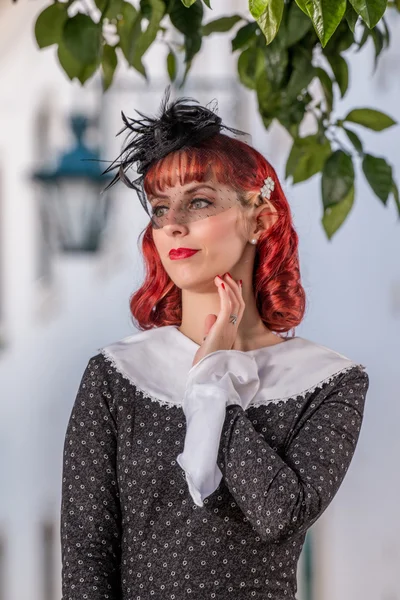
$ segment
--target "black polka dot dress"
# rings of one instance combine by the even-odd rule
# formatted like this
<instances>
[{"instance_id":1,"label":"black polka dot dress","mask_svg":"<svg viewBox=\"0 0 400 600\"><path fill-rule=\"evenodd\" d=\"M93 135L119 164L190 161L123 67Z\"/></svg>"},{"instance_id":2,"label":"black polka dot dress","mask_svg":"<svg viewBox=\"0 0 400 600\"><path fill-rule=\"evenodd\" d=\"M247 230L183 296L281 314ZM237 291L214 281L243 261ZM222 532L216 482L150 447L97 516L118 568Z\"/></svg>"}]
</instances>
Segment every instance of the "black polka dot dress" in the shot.
<instances>
[{"instance_id":1,"label":"black polka dot dress","mask_svg":"<svg viewBox=\"0 0 400 600\"><path fill-rule=\"evenodd\" d=\"M295 600L297 565L307 529L319 518L335 496L351 462L360 432L369 380L365 367L327 348L300 337L290 338L280 344L250 352L220 351L209 355L192 368L191 364L198 345L172 326L135 334L106 347L90 359L81 380L66 431L63 459L61 515L62 600L182 600L186 599ZM218 426L204 427L210 412ZM190 489L189 470L196 480L197 491ZM185 455L185 471L176 459ZM189 436L199 444L190 446ZM219 402L218 414L212 411Z\"/></svg>"}]
</instances>

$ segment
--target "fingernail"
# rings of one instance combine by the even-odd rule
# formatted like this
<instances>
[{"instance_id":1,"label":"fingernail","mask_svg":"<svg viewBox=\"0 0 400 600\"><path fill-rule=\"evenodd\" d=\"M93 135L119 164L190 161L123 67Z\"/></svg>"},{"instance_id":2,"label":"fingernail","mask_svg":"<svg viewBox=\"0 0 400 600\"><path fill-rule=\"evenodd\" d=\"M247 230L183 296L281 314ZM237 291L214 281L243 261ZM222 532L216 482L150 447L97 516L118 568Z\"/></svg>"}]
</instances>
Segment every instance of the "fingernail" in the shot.
<instances>
[{"instance_id":1,"label":"fingernail","mask_svg":"<svg viewBox=\"0 0 400 600\"><path fill-rule=\"evenodd\" d=\"M226 274L231 278L233 279L232 275L228 272Z\"/></svg>"},{"instance_id":2,"label":"fingernail","mask_svg":"<svg viewBox=\"0 0 400 600\"><path fill-rule=\"evenodd\" d=\"M223 282L221 285L224 290L225 288L225 286Z\"/></svg>"},{"instance_id":3,"label":"fingernail","mask_svg":"<svg viewBox=\"0 0 400 600\"><path fill-rule=\"evenodd\" d=\"M240 278L239 283L242 287L242 281Z\"/></svg>"}]
</instances>

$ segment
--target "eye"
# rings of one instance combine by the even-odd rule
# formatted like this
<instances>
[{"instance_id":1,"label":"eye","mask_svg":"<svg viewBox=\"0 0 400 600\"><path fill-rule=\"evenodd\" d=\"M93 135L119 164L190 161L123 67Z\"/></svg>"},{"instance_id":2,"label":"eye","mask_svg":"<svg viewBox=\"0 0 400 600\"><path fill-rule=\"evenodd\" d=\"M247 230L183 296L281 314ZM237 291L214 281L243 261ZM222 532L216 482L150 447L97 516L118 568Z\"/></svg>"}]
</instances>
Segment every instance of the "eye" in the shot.
<instances>
[{"instance_id":1,"label":"eye","mask_svg":"<svg viewBox=\"0 0 400 600\"><path fill-rule=\"evenodd\" d=\"M201 202L205 202L206 204L206 206L212 205L214 203L210 201L203 198L195 198L193 199L192 200L190 204L192 204L191 205L195 203Z\"/></svg>"},{"instance_id":2,"label":"eye","mask_svg":"<svg viewBox=\"0 0 400 600\"><path fill-rule=\"evenodd\" d=\"M200 209L200 210L205 208L208 206L213 204L214 203L204 198L194 198L190 201L190 205L196 204L200 202L203 202L207 205L201 208ZM168 208L167 206L163 205L159 205L155 207L154 207L152 211L152 214L158 217L163 216L158 213L159 210L164 208Z\"/></svg>"}]
</instances>

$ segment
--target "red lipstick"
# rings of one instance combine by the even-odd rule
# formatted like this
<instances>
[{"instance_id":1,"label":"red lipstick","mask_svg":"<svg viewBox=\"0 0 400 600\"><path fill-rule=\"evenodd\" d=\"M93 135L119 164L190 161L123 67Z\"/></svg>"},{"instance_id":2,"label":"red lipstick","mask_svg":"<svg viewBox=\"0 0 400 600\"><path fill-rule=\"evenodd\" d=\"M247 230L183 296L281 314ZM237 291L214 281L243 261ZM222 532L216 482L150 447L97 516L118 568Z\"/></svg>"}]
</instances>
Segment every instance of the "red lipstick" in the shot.
<instances>
[{"instance_id":1,"label":"red lipstick","mask_svg":"<svg viewBox=\"0 0 400 600\"><path fill-rule=\"evenodd\" d=\"M171 260L175 260L185 258L187 258L193 255L199 251L199 250L184 248L181 248L177 249L173 249L169 252L169 256Z\"/></svg>"}]
</instances>

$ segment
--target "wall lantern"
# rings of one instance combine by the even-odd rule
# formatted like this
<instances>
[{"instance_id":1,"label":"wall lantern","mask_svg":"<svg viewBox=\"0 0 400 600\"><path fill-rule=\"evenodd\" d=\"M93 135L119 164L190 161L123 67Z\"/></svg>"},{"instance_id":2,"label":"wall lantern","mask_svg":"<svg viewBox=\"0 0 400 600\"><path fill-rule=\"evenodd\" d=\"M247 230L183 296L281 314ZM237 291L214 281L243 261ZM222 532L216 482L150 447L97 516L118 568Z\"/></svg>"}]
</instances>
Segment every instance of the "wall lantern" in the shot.
<instances>
[{"instance_id":1,"label":"wall lantern","mask_svg":"<svg viewBox=\"0 0 400 600\"><path fill-rule=\"evenodd\" d=\"M110 206L110 191L100 194L112 178L110 174L101 175L104 169L100 167L98 151L88 148L83 139L90 120L84 115L72 115L70 119L70 125L76 139L74 147L60 156L56 168L39 170L32 174L32 179L40 184L44 224L54 228L54 233L60 250L65 253L88 252L97 252L99 248L103 231L107 222Z\"/></svg>"}]
</instances>

